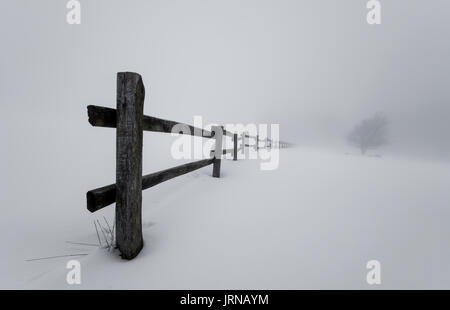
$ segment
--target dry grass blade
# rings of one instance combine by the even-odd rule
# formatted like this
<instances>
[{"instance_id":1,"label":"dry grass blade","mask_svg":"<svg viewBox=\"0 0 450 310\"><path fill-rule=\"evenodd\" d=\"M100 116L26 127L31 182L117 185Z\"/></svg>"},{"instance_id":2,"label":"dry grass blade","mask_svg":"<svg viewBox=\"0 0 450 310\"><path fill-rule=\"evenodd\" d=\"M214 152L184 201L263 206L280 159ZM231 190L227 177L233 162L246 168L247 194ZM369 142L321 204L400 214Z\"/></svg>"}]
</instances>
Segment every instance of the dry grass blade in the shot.
<instances>
[{"instance_id":1,"label":"dry grass blade","mask_svg":"<svg viewBox=\"0 0 450 310\"><path fill-rule=\"evenodd\" d=\"M110 227L109 223L104 215L103 218L107 226L110 233L111 235L112 233L112 231Z\"/></svg>"},{"instance_id":2,"label":"dry grass blade","mask_svg":"<svg viewBox=\"0 0 450 310\"><path fill-rule=\"evenodd\" d=\"M103 229L103 228L100 223L98 219L97 220L98 224L101 230L103 235L108 247L110 247L108 240L106 236L106 234Z\"/></svg>"},{"instance_id":3,"label":"dry grass blade","mask_svg":"<svg viewBox=\"0 0 450 310\"><path fill-rule=\"evenodd\" d=\"M90 246L94 246L98 247L100 245L98 244L84 243L78 242L66 241L66 243L70 244L81 245Z\"/></svg>"},{"instance_id":4,"label":"dry grass blade","mask_svg":"<svg viewBox=\"0 0 450 310\"><path fill-rule=\"evenodd\" d=\"M94 224L96 231L98 239L100 246L102 245L100 236L99 235L99 234L95 220L94 219Z\"/></svg>"},{"instance_id":5,"label":"dry grass blade","mask_svg":"<svg viewBox=\"0 0 450 310\"><path fill-rule=\"evenodd\" d=\"M42 260L58 258L66 257L81 256L85 256L89 254L84 253L80 253L78 254L72 254L62 255L54 256L39 258L26 259L25 261L33 261Z\"/></svg>"}]
</instances>

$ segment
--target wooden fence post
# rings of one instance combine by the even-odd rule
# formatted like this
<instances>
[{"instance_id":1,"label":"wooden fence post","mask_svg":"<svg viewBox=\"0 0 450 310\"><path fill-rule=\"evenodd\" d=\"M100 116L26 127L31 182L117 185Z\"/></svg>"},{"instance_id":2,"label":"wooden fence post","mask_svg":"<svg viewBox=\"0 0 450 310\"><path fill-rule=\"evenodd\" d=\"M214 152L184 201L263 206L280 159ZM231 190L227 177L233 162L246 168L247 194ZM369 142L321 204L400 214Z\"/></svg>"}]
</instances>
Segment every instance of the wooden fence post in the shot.
<instances>
[{"instance_id":1,"label":"wooden fence post","mask_svg":"<svg viewBox=\"0 0 450 310\"><path fill-rule=\"evenodd\" d=\"M233 160L236 161L237 161L238 147L238 136L236 132L233 136L234 147Z\"/></svg>"},{"instance_id":2,"label":"wooden fence post","mask_svg":"<svg viewBox=\"0 0 450 310\"><path fill-rule=\"evenodd\" d=\"M256 141L255 148L256 146L256 151L258 151L259 147L259 135L257 135L256 137Z\"/></svg>"},{"instance_id":3,"label":"wooden fence post","mask_svg":"<svg viewBox=\"0 0 450 310\"><path fill-rule=\"evenodd\" d=\"M143 135L142 122L145 91L141 76L139 74L130 72L119 72L117 76L117 119L116 144L116 244L121 253L122 258L127 259L131 259L138 255L143 246L141 208L142 198L142 139Z\"/></svg>"},{"instance_id":4,"label":"wooden fence post","mask_svg":"<svg viewBox=\"0 0 450 310\"><path fill-rule=\"evenodd\" d=\"M215 158L213 164L213 177L220 178L220 171L222 152L223 154L222 146L223 126L214 126L213 125L212 130L214 133L214 139L216 140L215 145L215 151L214 156Z\"/></svg>"}]
</instances>

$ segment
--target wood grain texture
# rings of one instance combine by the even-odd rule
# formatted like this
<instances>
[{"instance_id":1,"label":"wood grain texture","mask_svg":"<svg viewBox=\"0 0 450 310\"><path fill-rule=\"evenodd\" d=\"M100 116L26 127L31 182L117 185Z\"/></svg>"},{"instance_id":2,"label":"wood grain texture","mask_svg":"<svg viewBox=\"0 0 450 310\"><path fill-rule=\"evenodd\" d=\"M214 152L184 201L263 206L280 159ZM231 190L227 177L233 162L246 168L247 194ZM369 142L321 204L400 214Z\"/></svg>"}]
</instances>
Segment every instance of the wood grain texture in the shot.
<instances>
[{"instance_id":1,"label":"wood grain texture","mask_svg":"<svg viewBox=\"0 0 450 310\"><path fill-rule=\"evenodd\" d=\"M145 91L141 76L139 74L130 72L121 72L117 74L117 81L116 148L116 244L123 259L132 259L139 254L143 246L141 209L142 197L142 140L143 136L142 125L142 121Z\"/></svg>"},{"instance_id":2,"label":"wood grain texture","mask_svg":"<svg viewBox=\"0 0 450 310\"><path fill-rule=\"evenodd\" d=\"M178 132L186 134L189 130L189 134L193 136L197 136L205 138L209 138L214 137L210 131L205 130L189 125L169 120L166 120L150 116L143 115L142 122L142 127L144 131L160 132L165 133L172 133L173 127L181 125L189 129L188 131L182 132ZM87 107L88 111L89 123L93 126L97 127L101 127L116 128L117 121L116 114L116 109L98 106L90 105Z\"/></svg>"}]
</instances>

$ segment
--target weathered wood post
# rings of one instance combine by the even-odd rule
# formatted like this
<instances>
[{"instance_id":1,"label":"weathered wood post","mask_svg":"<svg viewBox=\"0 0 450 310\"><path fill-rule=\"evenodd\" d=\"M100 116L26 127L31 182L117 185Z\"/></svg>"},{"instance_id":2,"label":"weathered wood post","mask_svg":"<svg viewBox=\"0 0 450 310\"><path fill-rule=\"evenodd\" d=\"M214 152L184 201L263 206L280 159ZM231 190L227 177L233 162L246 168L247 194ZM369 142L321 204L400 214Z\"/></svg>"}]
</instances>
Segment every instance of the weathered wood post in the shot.
<instances>
[{"instance_id":1,"label":"weathered wood post","mask_svg":"<svg viewBox=\"0 0 450 310\"><path fill-rule=\"evenodd\" d=\"M257 152L259 149L259 135L256 136L256 141L255 146Z\"/></svg>"},{"instance_id":2,"label":"weathered wood post","mask_svg":"<svg viewBox=\"0 0 450 310\"><path fill-rule=\"evenodd\" d=\"M244 132L243 139L243 151L244 157L245 159L249 159L249 154L251 145L250 144L249 134L248 132Z\"/></svg>"},{"instance_id":3,"label":"weathered wood post","mask_svg":"<svg viewBox=\"0 0 450 310\"><path fill-rule=\"evenodd\" d=\"M141 76L139 74L130 72L121 72L117 74L117 107L116 156L116 244L121 253L122 258L127 259L132 259L137 256L143 246L141 211L142 195L142 152L143 130L142 126L143 110L145 91Z\"/></svg>"},{"instance_id":4,"label":"weathered wood post","mask_svg":"<svg viewBox=\"0 0 450 310\"><path fill-rule=\"evenodd\" d=\"M220 178L220 173L221 159L223 151L222 146L223 126L214 126L213 125L212 130L214 133L214 139L216 140L215 145L215 149L213 167L213 177Z\"/></svg>"},{"instance_id":5,"label":"weathered wood post","mask_svg":"<svg viewBox=\"0 0 450 310\"><path fill-rule=\"evenodd\" d=\"M237 161L238 147L238 136L236 132L233 136L234 147L233 160L236 161Z\"/></svg>"}]
</instances>

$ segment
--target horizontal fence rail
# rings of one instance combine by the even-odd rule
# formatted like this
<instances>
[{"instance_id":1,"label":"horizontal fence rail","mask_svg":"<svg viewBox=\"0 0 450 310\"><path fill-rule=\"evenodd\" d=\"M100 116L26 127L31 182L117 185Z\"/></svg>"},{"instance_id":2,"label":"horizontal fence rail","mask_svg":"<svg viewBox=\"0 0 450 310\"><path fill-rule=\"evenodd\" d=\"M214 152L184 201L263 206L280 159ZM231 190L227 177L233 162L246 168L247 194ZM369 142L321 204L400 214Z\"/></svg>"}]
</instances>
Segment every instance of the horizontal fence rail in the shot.
<instances>
[{"instance_id":1,"label":"horizontal fence rail","mask_svg":"<svg viewBox=\"0 0 450 310\"><path fill-rule=\"evenodd\" d=\"M190 132L190 135L206 138L213 138L213 135L210 131L198 128L187 124L144 115L142 121L143 130L146 131L168 133L172 133L175 126L180 127L189 128ZM87 107L88 111L89 122L92 126L99 127L116 128L117 119L117 113L116 109L100 106L90 105ZM231 132L224 130L224 135L233 138L234 134ZM187 133L179 131L178 134L185 134Z\"/></svg>"},{"instance_id":2,"label":"horizontal fence rail","mask_svg":"<svg viewBox=\"0 0 450 310\"><path fill-rule=\"evenodd\" d=\"M196 170L209 165L212 164L214 159L207 159L181 165L146 175L142 177L142 190L147 189L171 179ZM116 184L112 184L110 185L95 189L87 192L87 207L90 212L94 212L103 208L116 202Z\"/></svg>"},{"instance_id":3,"label":"horizontal fence rail","mask_svg":"<svg viewBox=\"0 0 450 310\"><path fill-rule=\"evenodd\" d=\"M205 130L189 125L177 122L144 115L142 118L142 126L144 131L160 132L165 133L172 133L175 126L189 128L190 131L190 135L202 137L207 138L212 138L213 134L209 131ZM86 108L88 109L89 123L93 126L97 127L101 127L116 128L117 118L117 113L116 109L91 105ZM184 132L177 132L182 133L187 134Z\"/></svg>"},{"instance_id":4,"label":"horizontal fence rail","mask_svg":"<svg viewBox=\"0 0 450 310\"><path fill-rule=\"evenodd\" d=\"M222 152L223 155L228 154L234 154L234 149L223 149ZM211 155L214 155L215 154L215 150L211 150Z\"/></svg>"}]
</instances>

